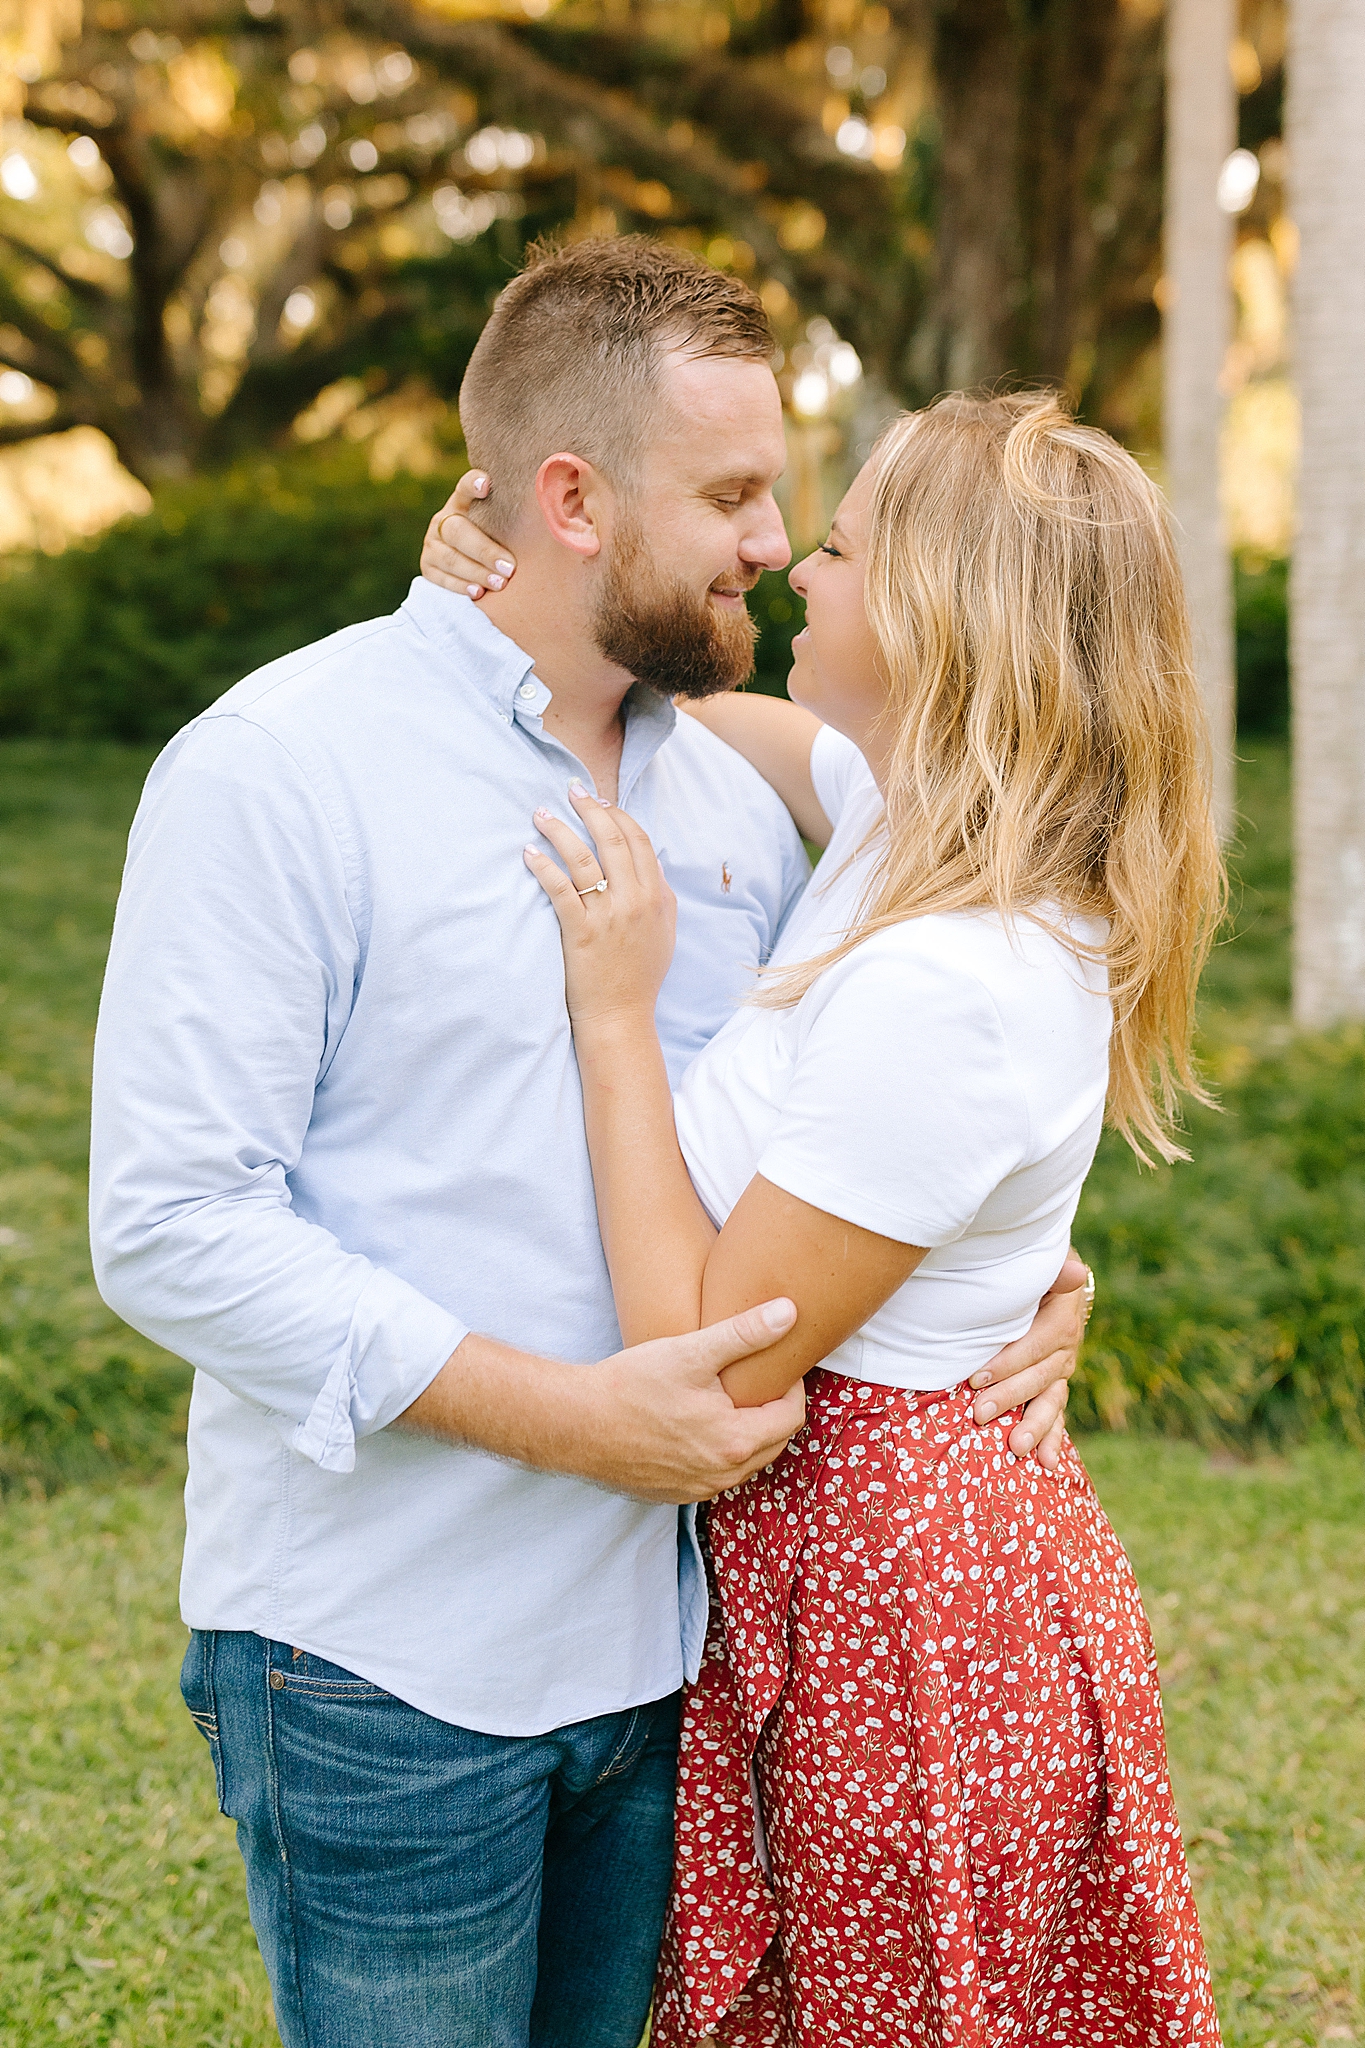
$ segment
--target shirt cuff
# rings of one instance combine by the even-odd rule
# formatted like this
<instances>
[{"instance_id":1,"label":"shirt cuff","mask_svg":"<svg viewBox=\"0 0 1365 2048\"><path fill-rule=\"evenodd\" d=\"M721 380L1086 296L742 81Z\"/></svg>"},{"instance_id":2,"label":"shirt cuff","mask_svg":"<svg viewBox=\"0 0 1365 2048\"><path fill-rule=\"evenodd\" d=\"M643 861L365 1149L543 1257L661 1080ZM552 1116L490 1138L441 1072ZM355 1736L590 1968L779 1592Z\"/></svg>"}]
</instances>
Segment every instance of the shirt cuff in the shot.
<instances>
[{"instance_id":1,"label":"shirt cuff","mask_svg":"<svg viewBox=\"0 0 1365 2048\"><path fill-rule=\"evenodd\" d=\"M306 1419L288 1437L293 1450L324 1470L345 1475L355 1468L357 1439L379 1431L403 1413L429 1385L468 1332L467 1326L395 1275L381 1269L373 1273L356 1301L344 1350L333 1365Z\"/></svg>"}]
</instances>

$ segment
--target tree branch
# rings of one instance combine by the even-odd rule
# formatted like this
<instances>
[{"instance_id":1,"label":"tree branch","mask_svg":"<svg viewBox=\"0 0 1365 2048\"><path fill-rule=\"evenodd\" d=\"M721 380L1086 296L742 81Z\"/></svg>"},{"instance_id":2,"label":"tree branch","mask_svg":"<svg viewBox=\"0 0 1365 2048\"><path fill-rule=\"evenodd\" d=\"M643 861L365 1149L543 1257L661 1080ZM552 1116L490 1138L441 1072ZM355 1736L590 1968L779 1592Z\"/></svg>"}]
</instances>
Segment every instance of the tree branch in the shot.
<instances>
[{"instance_id":1,"label":"tree branch","mask_svg":"<svg viewBox=\"0 0 1365 2048\"><path fill-rule=\"evenodd\" d=\"M90 423L75 415L60 411L40 421L18 422L0 425L0 447L18 445L56 433L64 432L75 426Z\"/></svg>"},{"instance_id":2,"label":"tree branch","mask_svg":"<svg viewBox=\"0 0 1365 2048\"><path fill-rule=\"evenodd\" d=\"M27 373L36 373L40 380L58 389L66 389L76 378L74 362L59 340L5 284L0 277L0 319L16 328L34 352L34 360L16 365Z\"/></svg>"},{"instance_id":3,"label":"tree branch","mask_svg":"<svg viewBox=\"0 0 1365 2048\"><path fill-rule=\"evenodd\" d=\"M517 110L519 115L568 140L578 154L588 153L594 140L608 145L610 154L638 174L665 181L697 212L722 219L746 239L766 266L787 266L771 224L757 209L741 170L705 141L677 146L627 97L544 61L505 31L488 22L461 22L420 11L401 0L341 0L342 12L356 31L395 40Z\"/></svg>"},{"instance_id":4,"label":"tree branch","mask_svg":"<svg viewBox=\"0 0 1365 2048\"><path fill-rule=\"evenodd\" d=\"M24 109L23 119L32 126L54 129L64 133L84 135L98 142L109 133L108 125L102 125L65 109L53 109L30 97Z\"/></svg>"},{"instance_id":5,"label":"tree branch","mask_svg":"<svg viewBox=\"0 0 1365 2048\"><path fill-rule=\"evenodd\" d=\"M6 244L25 260L42 268L67 290L73 298L87 306L105 308L113 303L113 295L103 287L91 281L71 275L61 265L59 259L49 256L10 231L0 229L0 243Z\"/></svg>"}]
</instances>

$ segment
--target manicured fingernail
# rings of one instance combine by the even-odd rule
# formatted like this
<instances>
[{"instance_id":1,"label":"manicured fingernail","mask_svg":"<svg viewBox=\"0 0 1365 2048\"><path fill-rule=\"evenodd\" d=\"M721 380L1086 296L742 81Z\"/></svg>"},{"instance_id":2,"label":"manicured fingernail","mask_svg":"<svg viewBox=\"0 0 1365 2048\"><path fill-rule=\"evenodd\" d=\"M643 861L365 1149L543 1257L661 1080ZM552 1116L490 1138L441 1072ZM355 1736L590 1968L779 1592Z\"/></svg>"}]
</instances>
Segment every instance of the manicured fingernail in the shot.
<instances>
[{"instance_id":1,"label":"manicured fingernail","mask_svg":"<svg viewBox=\"0 0 1365 2048\"><path fill-rule=\"evenodd\" d=\"M509 560L499 559L495 565L498 572L506 579L514 573L515 564Z\"/></svg>"},{"instance_id":2,"label":"manicured fingernail","mask_svg":"<svg viewBox=\"0 0 1365 2048\"><path fill-rule=\"evenodd\" d=\"M533 815L536 821L546 820L550 818L551 814L546 807L538 807Z\"/></svg>"},{"instance_id":3,"label":"manicured fingernail","mask_svg":"<svg viewBox=\"0 0 1365 2048\"><path fill-rule=\"evenodd\" d=\"M612 808L611 799L600 796L596 796L594 800L603 808Z\"/></svg>"},{"instance_id":4,"label":"manicured fingernail","mask_svg":"<svg viewBox=\"0 0 1365 2048\"><path fill-rule=\"evenodd\" d=\"M503 588L505 579L500 576L490 574L488 578L488 588L495 590L499 590Z\"/></svg>"},{"instance_id":5,"label":"manicured fingernail","mask_svg":"<svg viewBox=\"0 0 1365 2048\"><path fill-rule=\"evenodd\" d=\"M978 1403L976 1407L976 1414L978 1421L985 1422L994 1418L998 1412L996 1403L987 1401L983 1403Z\"/></svg>"},{"instance_id":6,"label":"manicured fingernail","mask_svg":"<svg viewBox=\"0 0 1365 2048\"><path fill-rule=\"evenodd\" d=\"M474 479L473 488L480 494L485 493L489 487L489 478L485 475L480 475Z\"/></svg>"},{"instance_id":7,"label":"manicured fingernail","mask_svg":"<svg viewBox=\"0 0 1365 2048\"><path fill-rule=\"evenodd\" d=\"M473 599L477 600L484 594L483 587L476 585L470 584L466 586L469 596Z\"/></svg>"},{"instance_id":8,"label":"manicured fingernail","mask_svg":"<svg viewBox=\"0 0 1365 2048\"><path fill-rule=\"evenodd\" d=\"M975 1389L981 1389L991 1385L993 1376L989 1370L985 1370L978 1373L971 1378L970 1384Z\"/></svg>"},{"instance_id":9,"label":"manicured fingernail","mask_svg":"<svg viewBox=\"0 0 1365 2048\"><path fill-rule=\"evenodd\" d=\"M766 1327L773 1332L779 1332L788 1328L795 1320L795 1307L789 1300L783 1299L766 1304L761 1312L763 1321Z\"/></svg>"},{"instance_id":10,"label":"manicured fingernail","mask_svg":"<svg viewBox=\"0 0 1365 2048\"><path fill-rule=\"evenodd\" d=\"M580 779L576 777L569 784L569 792L574 798L587 799L590 793Z\"/></svg>"},{"instance_id":11,"label":"manicured fingernail","mask_svg":"<svg viewBox=\"0 0 1365 2048\"><path fill-rule=\"evenodd\" d=\"M529 844L523 847L524 856L531 857L539 857L539 849Z\"/></svg>"}]
</instances>

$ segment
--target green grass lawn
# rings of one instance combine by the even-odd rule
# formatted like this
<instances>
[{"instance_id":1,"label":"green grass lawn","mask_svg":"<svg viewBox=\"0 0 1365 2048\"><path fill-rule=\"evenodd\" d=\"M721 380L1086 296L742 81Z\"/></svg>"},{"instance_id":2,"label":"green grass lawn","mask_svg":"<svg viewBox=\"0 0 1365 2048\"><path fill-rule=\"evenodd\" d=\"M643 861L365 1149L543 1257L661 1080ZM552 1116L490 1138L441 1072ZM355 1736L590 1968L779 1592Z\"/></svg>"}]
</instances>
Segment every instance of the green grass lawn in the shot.
<instances>
[{"instance_id":1,"label":"green grass lawn","mask_svg":"<svg viewBox=\"0 0 1365 2048\"><path fill-rule=\"evenodd\" d=\"M274 2038L229 1824L216 1814L209 1757L180 1705L175 1680L185 1640L174 1611L181 1524L178 1483L168 1476L154 1483L71 1487L49 1500L13 1500L0 1520L0 1815L5 1878L0 1906L0 2045L31 2048L63 2038L124 2048L265 2048ZM1365 1911L1365 1477L1351 1451L1329 1446L1237 1466L1185 1444L1109 1437L1086 1439L1084 1453L1139 1572L1161 1650L1175 1774L1229 2045L1280 2048L1365 2039L1360 1930Z\"/></svg>"},{"instance_id":2,"label":"green grass lawn","mask_svg":"<svg viewBox=\"0 0 1365 2048\"><path fill-rule=\"evenodd\" d=\"M1365 1324L1365 1038L1294 1039L1286 1019L1288 877L1284 749L1260 743L1242 771L1248 826L1238 861L1236 938L1218 950L1205 987L1204 1046L1227 1109L1191 1118L1192 1165L1145 1177L1107 1140L1076 1229L1102 1284L1080 1415L1130 1432L1085 1438L1086 1457L1138 1568L1162 1653L1175 1775L1230 2044L1260 2048L1365 2040L1360 1927L1365 1917L1365 1480L1360 1461L1360 1334ZM88 1275L84 1219L88 1065L96 994L128 822L148 757L124 749L0 746L0 1319L0 2048L40 2048L61 2038L138 2048L253 2048L274 2038L229 1827L215 1812L208 1759L177 1698L178 1459L187 1373L104 1311ZM1222 1446L1285 1447L1247 1460ZM1203 1441L1162 1441L1160 1426Z\"/></svg>"},{"instance_id":3,"label":"green grass lawn","mask_svg":"<svg viewBox=\"0 0 1365 2048\"><path fill-rule=\"evenodd\" d=\"M30 1481L36 1485L108 1472L120 1463L148 1464L164 1457L185 1399L185 1369L123 1326L99 1301L89 1270L85 1212L90 1059L95 1011L128 827L150 756L111 745L67 750L12 741L0 746L0 1047L0 1484Z\"/></svg>"}]
</instances>

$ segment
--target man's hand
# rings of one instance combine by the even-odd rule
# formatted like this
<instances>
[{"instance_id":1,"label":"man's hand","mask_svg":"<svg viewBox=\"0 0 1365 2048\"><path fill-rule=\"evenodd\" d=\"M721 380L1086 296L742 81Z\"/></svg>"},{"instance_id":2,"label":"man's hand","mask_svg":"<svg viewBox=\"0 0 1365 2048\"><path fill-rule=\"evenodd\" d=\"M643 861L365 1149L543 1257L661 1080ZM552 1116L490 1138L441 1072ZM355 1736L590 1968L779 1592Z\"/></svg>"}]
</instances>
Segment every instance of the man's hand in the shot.
<instances>
[{"instance_id":1,"label":"man's hand","mask_svg":"<svg viewBox=\"0 0 1365 2048\"><path fill-rule=\"evenodd\" d=\"M522 1353L487 1338L468 1336L399 1423L541 1469L580 1477L615 1492L658 1503L680 1504L708 1499L746 1480L775 1459L805 1419L804 1387L800 1381L778 1401L737 1409L720 1383L723 1369L768 1347L789 1331L797 1318L793 1303L778 1299L696 1332L643 1343L593 1365L572 1366Z\"/></svg>"},{"instance_id":2,"label":"man's hand","mask_svg":"<svg viewBox=\"0 0 1365 2048\"><path fill-rule=\"evenodd\" d=\"M601 1377L575 1469L590 1479L645 1500L679 1503L708 1499L747 1480L778 1457L805 1417L804 1383L800 1380L782 1398L754 1407L736 1408L720 1383L722 1369L768 1347L793 1327L797 1313L792 1302L778 1299L697 1332L637 1345L588 1370Z\"/></svg>"},{"instance_id":3,"label":"man's hand","mask_svg":"<svg viewBox=\"0 0 1365 2048\"><path fill-rule=\"evenodd\" d=\"M1069 1379L1075 1370L1088 1316L1087 1288L1088 1268L1072 1249L1049 1293L1043 1297L1033 1324L1024 1337L1007 1346L969 1382L974 1389L990 1389L974 1403L973 1417L980 1425L1023 1405L1024 1413L1009 1435L1009 1448L1021 1457L1034 1450L1043 1467L1054 1470L1060 1460Z\"/></svg>"}]
</instances>

